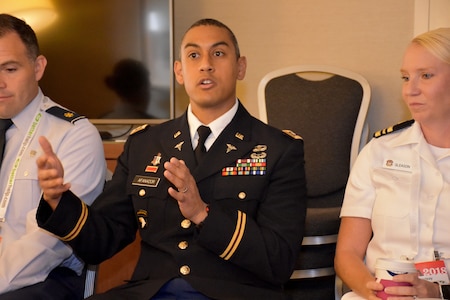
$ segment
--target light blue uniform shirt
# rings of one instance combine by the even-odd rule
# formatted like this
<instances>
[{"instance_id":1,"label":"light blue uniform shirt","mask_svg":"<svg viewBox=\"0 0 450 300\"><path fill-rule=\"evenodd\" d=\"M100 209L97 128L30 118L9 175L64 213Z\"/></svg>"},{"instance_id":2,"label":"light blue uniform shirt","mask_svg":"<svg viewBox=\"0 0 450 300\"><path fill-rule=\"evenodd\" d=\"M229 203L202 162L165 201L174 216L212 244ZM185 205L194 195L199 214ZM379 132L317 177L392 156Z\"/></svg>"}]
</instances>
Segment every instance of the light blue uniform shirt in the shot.
<instances>
[{"instance_id":1,"label":"light blue uniform shirt","mask_svg":"<svg viewBox=\"0 0 450 300\"><path fill-rule=\"evenodd\" d=\"M0 293L13 290L45 280L50 271L63 263L77 272L81 271L84 264L75 258L71 248L52 235L37 226L35 214L41 196L41 192L37 178L37 171L36 160L42 153L38 140L39 136L45 136L51 143L53 150L62 162L65 172L65 182L70 182L72 191L83 199L87 204L91 204L96 197L103 189L106 168L102 143L97 129L85 118L72 123L45 112L50 107L58 105L46 97L39 91L37 97L21 112L12 119L14 123L7 132L7 142L4 159L0 170L0 194L2 198L15 160L32 121L39 110L42 114L36 133L25 151L18 167L10 200L5 217L6 222L0 224Z\"/></svg>"}]
</instances>

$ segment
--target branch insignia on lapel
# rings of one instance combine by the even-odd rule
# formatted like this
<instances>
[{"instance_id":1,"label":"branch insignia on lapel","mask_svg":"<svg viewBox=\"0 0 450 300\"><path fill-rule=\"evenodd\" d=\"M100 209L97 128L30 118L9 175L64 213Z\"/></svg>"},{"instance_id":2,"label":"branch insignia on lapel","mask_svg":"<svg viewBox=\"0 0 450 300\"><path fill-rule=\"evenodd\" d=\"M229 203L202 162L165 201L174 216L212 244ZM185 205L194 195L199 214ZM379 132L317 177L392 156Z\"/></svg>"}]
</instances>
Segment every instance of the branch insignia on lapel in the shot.
<instances>
[{"instance_id":1,"label":"branch insignia on lapel","mask_svg":"<svg viewBox=\"0 0 450 300\"><path fill-rule=\"evenodd\" d=\"M238 150L237 149L234 145L230 144L226 144L227 146L226 154L227 153L228 153L234 150Z\"/></svg>"},{"instance_id":2,"label":"branch insignia on lapel","mask_svg":"<svg viewBox=\"0 0 450 300\"><path fill-rule=\"evenodd\" d=\"M180 152L182 149L182 147L184 143L184 141L182 141L180 142L174 146L174 148L179 150Z\"/></svg>"}]
</instances>

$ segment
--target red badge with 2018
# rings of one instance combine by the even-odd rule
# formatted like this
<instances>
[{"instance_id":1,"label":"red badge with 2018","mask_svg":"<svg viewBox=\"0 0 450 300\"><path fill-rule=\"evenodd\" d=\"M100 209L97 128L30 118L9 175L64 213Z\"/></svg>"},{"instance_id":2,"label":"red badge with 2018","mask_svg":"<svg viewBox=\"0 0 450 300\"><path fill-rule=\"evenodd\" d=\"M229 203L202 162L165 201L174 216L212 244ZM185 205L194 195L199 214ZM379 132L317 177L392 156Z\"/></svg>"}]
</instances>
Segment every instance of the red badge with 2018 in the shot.
<instances>
[{"instance_id":1,"label":"red badge with 2018","mask_svg":"<svg viewBox=\"0 0 450 300\"><path fill-rule=\"evenodd\" d=\"M379 258L376 263L375 278L376 276L378 282L382 283L385 288L391 286L407 286L411 284L404 282L396 282L392 280L393 276L400 274L419 273L419 278L432 282L435 282L441 284L449 284L450 280L447 268L450 264L450 260L445 260L439 259L432 261L417 263L412 262L414 261ZM389 296L384 290L377 293L377 297L378 297L384 300Z\"/></svg>"}]
</instances>

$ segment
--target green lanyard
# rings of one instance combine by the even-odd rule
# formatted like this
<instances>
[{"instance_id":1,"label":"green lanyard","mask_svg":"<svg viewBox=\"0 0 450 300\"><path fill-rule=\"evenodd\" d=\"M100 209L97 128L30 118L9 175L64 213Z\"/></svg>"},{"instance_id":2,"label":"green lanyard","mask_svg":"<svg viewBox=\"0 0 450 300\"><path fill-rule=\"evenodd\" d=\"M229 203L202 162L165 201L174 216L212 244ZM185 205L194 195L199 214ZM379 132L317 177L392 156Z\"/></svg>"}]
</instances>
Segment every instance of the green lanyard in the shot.
<instances>
[{"instance_id":1,"label":"green lanyard","mask_svg":"<svg viewBox=\"0 0 450 300\"><path fill-rule=\"evenodd\" d=\"M33 121L29 128L27 133L22 143L21 147L15 160L9 176L7 185L0 204L0 222L5 222L5 217L7 209L11 196L15 181L16 174L25 151L27 149L36 133L38 125L43 114L39 111L35 116Z\"/></svg>"}]
</instances>

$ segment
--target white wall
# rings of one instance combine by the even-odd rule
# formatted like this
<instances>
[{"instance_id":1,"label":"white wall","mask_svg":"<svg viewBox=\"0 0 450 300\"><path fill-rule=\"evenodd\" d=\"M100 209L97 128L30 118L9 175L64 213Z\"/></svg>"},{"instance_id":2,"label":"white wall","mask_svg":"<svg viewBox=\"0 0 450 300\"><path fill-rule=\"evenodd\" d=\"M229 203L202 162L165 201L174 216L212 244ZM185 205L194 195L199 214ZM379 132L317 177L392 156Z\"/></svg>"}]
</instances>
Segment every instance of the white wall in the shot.
<instances>
[{"instance_id":1,"label":"white wall","mask_svg":"<svg viewBox=\"0 0 450 300\"><path fill-rule=\"evenodd\" d=\"M177 56L180 39L186 28L198 18L211 17L224 22L233 30L239 41L242 54L248 57L248 67L246 79L238 84L238 96L253 115L258 116L257 97L257 89L259 82L265 74L275 69L297 64L328 64L350 69L366 77L372 88L372 101L368 117L371 133L410 117L401 100L401 84L399 70L403 52L414 33L414 12L415 2L410 0L383 0L371 1L349 0L342 1L328 0L279 0L275 1L263 0L174 0L175 44ZM184 89L177 87L176 115L182 114L188 100L180 101Z\"/></svg>"},{"instance_id":2,"label":"white wall","mask_svg":"<svg viewBox=\"0 0 450 300\"><path fill-rule=\"evenodd\" d=\"M450 0L415 0L414 35L417 35L430 30L441 27L450 27Z\"/></svg>"}]
</instances>

